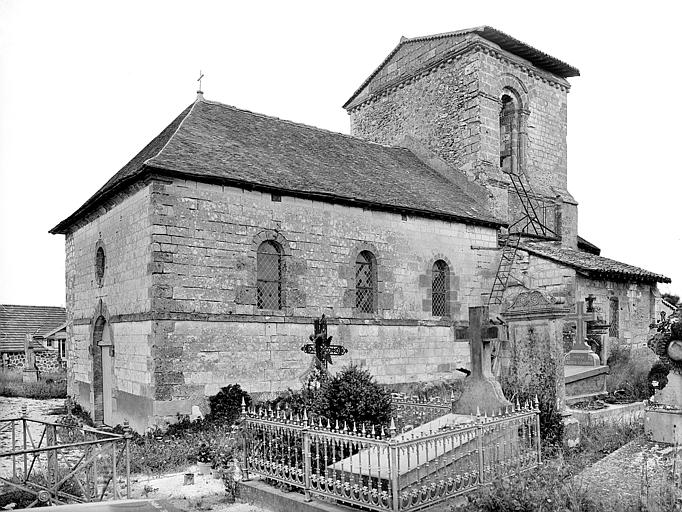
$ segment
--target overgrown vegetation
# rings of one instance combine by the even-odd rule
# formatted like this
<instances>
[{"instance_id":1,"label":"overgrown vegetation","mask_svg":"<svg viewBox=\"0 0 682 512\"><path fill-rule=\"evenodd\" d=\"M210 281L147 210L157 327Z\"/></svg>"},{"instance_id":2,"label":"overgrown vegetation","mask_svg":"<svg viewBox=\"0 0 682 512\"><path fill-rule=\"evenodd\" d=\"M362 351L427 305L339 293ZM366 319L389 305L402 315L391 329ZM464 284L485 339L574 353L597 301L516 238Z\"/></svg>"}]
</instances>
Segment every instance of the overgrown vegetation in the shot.
<instances>
[{"instance_id":1,"label":"overgrown vegetation","mask_svg":"<svg viewBox=\"0 0 682 512\"><path fill-rule=\"evenodd\" d=\"M358 425L364 423L377 426L383 425L388 426L393 411L390 392L387 388L377 383L369 371L354 365L350 365L343 368L336 374L327 379L323 380L319 387L309 386L304 387L299 391L289 390L281 396L271 401L264 402L262 406L274 409L278 408L288 410L296 414L302 414L304 409L315 414L330 420L333 425L338 420L339 424L343 426L344 420L350 427L354 422Z\"/></svg>"},{"instance_id":2,"label":"overgrown vegetation","mask_svg":"<svg viewBox=\"0 0 682 512\"><path fill-rule=\"evenodd\" d=\"M38 382L34 383L23 383L23 375L21 371L4 370L0 370L0 396L11 397L23 397L35 399L42 399L65 398L67 394L66 377L65 373L46 374L42 373L39 374Z\"/></svg>"},{"instance_id":3,"label":"overgrown vegetation","mask_svg":"<svg viewBox=\"0 0 682 512\"><path fill-rule=\"evenodd\" d=\"M649 373L657 358L648 349L636 350L616 345L611 348L607 363L609 367L609 373L607 377L607 390L609 394L633 401L641 401L651 397L651 383L653 379L649 377Z\"/></svg>"},{"instance_id":4,"label":"overgrown vegetation","mask_svg":"<svg viewBox=\"0 0 682 512\"><path fill-rule=\"evenodd\" d=\"M626 503L605 503L596 500L588 494L586 484L578 476L584 469L631 441L644 438L643 423L640 421L632 423L617 422L598 425L588 429L582 429L580 446L575 450L565 453L558 446L543 452L543 463L538 469L522 473L514 476L495 480L491 485L482 487L469 495L469 504L461 510L469 512L533 512L537 511L550 512L604 512L614 510L631 510L644 511L648 509L638 507L628 509Z\"/></svg>"},{"instance_id":5,"label":"overgrown vegetation","mask_svg":"<svg viewBox=\"0 0 682 512\"><path fill-rule=\"evenodd\" d=\"M522 403L528 402L534 403L536 396L539 402L540 416L540 428L543 444L547 446L560 445L563 434L563 426L562 417L557 407L556 382L556 363L553 358L546 357L539 359L533 367L534 371L533 378L528 378L515 372L504 374L501 380L501 384L504 394L510 401ZM512 361L511 368L518 368L519 364Z\"/></svg>"}]
</instances>

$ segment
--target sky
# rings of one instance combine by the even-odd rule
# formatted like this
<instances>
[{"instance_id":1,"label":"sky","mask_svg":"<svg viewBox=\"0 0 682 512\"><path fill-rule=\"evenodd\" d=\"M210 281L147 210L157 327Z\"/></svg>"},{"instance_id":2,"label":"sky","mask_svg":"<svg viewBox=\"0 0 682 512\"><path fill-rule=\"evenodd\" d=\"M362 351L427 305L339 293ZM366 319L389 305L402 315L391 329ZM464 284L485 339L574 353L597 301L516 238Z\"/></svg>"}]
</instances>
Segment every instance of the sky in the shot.
<instances>
[{"instance_id":1,"label":"sky","mask_svg":"<svg viewBox=\"0 0 682 512\"><path fill-rule=\"evenodd\" d=\"M661 286L662 291L682 294L681 164L674 151L682 144L682 105L677 90L681 78L678 2L573 1L569 2L452 1L237 2L169 1L61 1L0 0L0 304L64 305L64 237L47 232L74 211L196 98L198 71L205 73L202 86L206 99L339 132L349 133L349 118L341 106L403 36L414 37L488 24L580 69L581 76L569 79L572 85L568 98L568 189L579 202L579 233L602 249L602 255L667 275L674 283Z\"/></svg>"}]
</instances>

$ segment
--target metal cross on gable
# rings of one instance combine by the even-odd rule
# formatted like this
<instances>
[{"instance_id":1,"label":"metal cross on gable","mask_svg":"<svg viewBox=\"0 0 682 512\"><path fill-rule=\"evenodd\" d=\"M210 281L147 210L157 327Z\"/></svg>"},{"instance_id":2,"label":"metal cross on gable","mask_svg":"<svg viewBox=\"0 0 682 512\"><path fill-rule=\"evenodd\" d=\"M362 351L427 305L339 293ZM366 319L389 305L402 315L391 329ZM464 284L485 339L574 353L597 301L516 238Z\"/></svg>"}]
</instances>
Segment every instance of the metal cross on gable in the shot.
<instances>
[{"instance_id":1,"label":"metal cross on gable","mask_svg":"<svg viewBox=\"0 0 682 512\"><path fill-rule=\"evenodd\" d=\"M314 355L316 360L315 363L318 368L326 372L329 364L333 364L331 356L341 356L347 353L348 349L340 345L331 345L332 336L327 336L327 320L324 313L321 318L314 320L314 333L308 338L313 342L300 347L303 352Z\"/></svg>"},{"instance_id":2,"label":"metal cross on gable","mask_svg":"<svg viewBox=\"0 0 682 512\"><path fill-rule=\"evenodd\" d=\"M203 91L202 90L202 86L201 81L203 79L204 75L200 69L200 75L198 79L197 80L199 84L199 92Z\"/></svg>"}]
</instances>

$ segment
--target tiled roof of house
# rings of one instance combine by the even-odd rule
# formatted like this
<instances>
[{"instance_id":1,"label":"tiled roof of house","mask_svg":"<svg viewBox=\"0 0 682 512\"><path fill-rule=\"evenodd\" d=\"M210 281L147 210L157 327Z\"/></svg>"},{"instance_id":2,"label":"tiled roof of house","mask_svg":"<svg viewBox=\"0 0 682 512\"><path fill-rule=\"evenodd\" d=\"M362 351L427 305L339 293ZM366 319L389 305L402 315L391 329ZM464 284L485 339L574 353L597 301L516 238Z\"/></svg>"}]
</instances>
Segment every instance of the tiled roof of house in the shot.
<instances>
[{"instance_id":1,"label":"tiled roof of house","mask_svg":"<svg viewBox=\"0 0 682 512\"><path fill-rule=\"evenodd\" d=\"M64 233L71 224L90 211L104 198L147 173L152 173L220 183L341 203L493 226L504 225L488 211L486 206L465 190L465 185L455 183L420 160L408 149L371 143L358 138L246 111L222 104L198 99L126 165L77 211L52 229L50 233Z\"/></svg>"},{"instance_id":2,"label":"tiled roof of house","mask_svg":"<svg viewBox=\"0 0 682 512\"><path fill-rule=\"evenodd\" d=\"M61 307L39 306L9 305L0 305L0 352L23 352L26 334L31 334L37 338L41 338L57 327L67 322L65 308ZM39 341L33 340L32 347L38 351L46 349Z\"/></svg>"},{"instance_id":3,"label":"tiled roof of house","mask_svg":"<svg viewBox=\"0 0 682 512\"><path fill-rule=\"evenodd\" d=\"M670 278L638 267L590 253L561 247L550 242L524 242L520 245L521 249L541 257L546 258L576 269L591 277L619 281L661 282L666 283L671 282Z\"/></svg>"},{"instance_id":4,"label":"tiled roof of house","mask_svg":"<svg viewBox=\"0 0 682 512\"><path fill-rule=\"evenodd\" d=\"M435 43L448 39L454 43L464 40L465 36L476 35L498 45L501 49L505 50L526 60L538 68L545 70L557 76L564 78L576 76L580 74L578 69L519 40L501 31L489 26L477 27L437 34L410 38L402 37L397 45L368 77L345 103L343 107L347 109L353 108L358 104L355 100L360 94L389 63L400 52L405 51L410 53L409 64L403 68L402 72L391 77L391 83L398 83L403 78L446 57L454 49L440 43L437 47L438 53L431 58L422 58L420 48L426 49L425 55L431 55L427 52L436 48Z\"/></svg>"}]
</instances>

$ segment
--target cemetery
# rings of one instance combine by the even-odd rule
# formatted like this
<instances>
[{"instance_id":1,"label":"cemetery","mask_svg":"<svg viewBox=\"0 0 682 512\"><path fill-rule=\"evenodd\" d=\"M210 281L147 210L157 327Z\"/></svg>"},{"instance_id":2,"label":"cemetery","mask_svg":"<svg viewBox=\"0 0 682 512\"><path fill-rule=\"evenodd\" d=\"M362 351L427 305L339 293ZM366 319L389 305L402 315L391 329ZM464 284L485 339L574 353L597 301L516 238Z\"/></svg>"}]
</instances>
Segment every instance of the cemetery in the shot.
<instances>
[{"instance_id":1,"label":"cemetery","mask_svg":"<svg viewBox=\"0 0 682 512\"><path fill-rule=\"evenodd\" d=\"M674 370L667 375L668 383L641 409L642 403L617 407L610 417L587 416L569 406L566 381L575 374L588 381L601 365L588 343L576 343L565 356L561 348L563 328L556 320L569 317L584 340L589 340L591 318L579 302L574 313L547 295L531 292L511 303L496 325L489 320L487 307L470 307L469 325L457 334L470 340L471 370L458 386L431 387L430 395L409 395L378 385L367 371L350 365L331 373L329 368L340 364L347 352L342 339L333 344L325 316L315 320L312 333L300 349L310 356L310 366L301 376L302 387L267 400L256 400L237 386L228 386L210 400L211 413L205 419L186 419L163 430L136 435L127 425L110 430L93 428L89 415L70 403L72 413L54 422L31 419L24 408L18 417L2 420L0 435L11 440L14 449L0 454L3 483L13 490L8 499L29 495L31 506L43 503L94 502L109 499L147 497L157 492L154 481L178 481L184 473L184 485L200 485L201 492L227 502L244 499L265 508L287 510L293 502L335 504L372 510L420 510L446 503L467 510L484 510L498 499L491 494L502 482L521 482L541 493L558 484L564 489L563 500L581 500L595 510L606 510L624 498L601 486L601 498L595 494L595 480L576 495L569 482L581 482L622 452L642 461L651 484L669 493L651 493L646 510L665 510L660 503L676 503L679 450L679 424L682 408ZM649 347L672 369L679 369L680 315L676 314L653 324ZM641 486L641 467L633 468L627 482L619 482L620 489ZM625 495L622 507L643 503L642 496ZM548 481L541 487L528 476L539 470ZM618 462L617 479L627 480L626 463ZM502 371L505 390L493 372L497 358ZM611 442L613 452L605 458L595 453ZM603 382L594 387L594 396L603 396ZM223 492L204 482L221 481ZM530 334L534 344L518 345ZM491 353L495 343L500 343L496 359ZM520 387L510 394L509 381Z\"/></svg>"}]
</instances>

